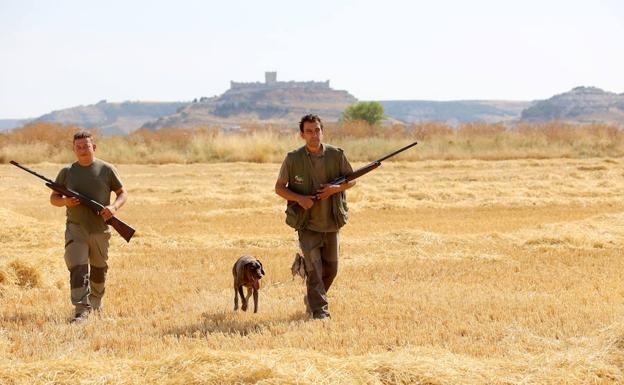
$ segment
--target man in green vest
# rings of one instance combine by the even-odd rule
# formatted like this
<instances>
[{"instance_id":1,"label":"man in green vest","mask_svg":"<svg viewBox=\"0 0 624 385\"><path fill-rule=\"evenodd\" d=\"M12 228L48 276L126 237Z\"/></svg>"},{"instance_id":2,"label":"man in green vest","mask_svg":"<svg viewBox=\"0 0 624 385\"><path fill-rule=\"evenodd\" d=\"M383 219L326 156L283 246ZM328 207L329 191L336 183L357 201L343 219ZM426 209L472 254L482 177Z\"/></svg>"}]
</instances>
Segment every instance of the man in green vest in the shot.
<instances>
[{"instance_id":1,"label":"man in green vest","mask_svg":"<svg viewBox=\"0 0 624 385\"><path fill-rule=\"evenodd\" d=\"M61 169L55 182L84 195L106 206L98 216L86 206L81 205L78 198L63 196L54 190L50 198L51 204L58 207L66 207L65 260L70 275L71 301L75 308L73 322L83 321L92 310L100 310L105 289L105 280L108 267L107 263L109 242L111 231L105 221L114 215L127 200L127 193L115 168L111 165L95 157L96 146L89 132L82 131L75 134L73 140L73 148L77 161ZM113 190L117 196L111 205L110 197Z\"/></svg>"},{"instance_id":2,"label":"man in green vest","mask_svg":"<svg viewBox=\"0 0 624 385\"><path fill-rule=\"evenodd\" d=\"M323 143L323 125L319 116L310 114L303 117L299 123L300 135L305 142L305 146L288 153L282 165L275 186L276 193L288 201L286 212L286 223L298 232L299 243L305 260L307 294L304 299L309 312L314 319L326 319L330 317L327 293L337 273L339 244L339 230L348 220L345 190L357 183L353 181L339 185L330 185L329 181L354 172L342 149Z\"/></svg>"}]
</instances>

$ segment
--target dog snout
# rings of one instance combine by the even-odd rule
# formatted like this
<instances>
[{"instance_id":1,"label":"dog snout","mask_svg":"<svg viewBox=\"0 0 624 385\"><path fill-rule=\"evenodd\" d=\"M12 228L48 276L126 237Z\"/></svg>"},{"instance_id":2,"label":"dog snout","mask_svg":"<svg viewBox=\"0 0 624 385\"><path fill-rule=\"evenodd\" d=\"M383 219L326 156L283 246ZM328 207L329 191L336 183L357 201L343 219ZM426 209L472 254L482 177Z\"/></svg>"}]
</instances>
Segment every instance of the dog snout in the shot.
<instances>
[{"instance_id":1,"label":"dog snout","mask_svg":"<svg viewBox=\"0 0 624 385\"><path fill-rule=\"evenodd\" d=\"M254 270L256 275L260 278L264 276L265 274L265 273L262 267L262 265L259 261L254 264Z\"/></svg>"}]
</instances>

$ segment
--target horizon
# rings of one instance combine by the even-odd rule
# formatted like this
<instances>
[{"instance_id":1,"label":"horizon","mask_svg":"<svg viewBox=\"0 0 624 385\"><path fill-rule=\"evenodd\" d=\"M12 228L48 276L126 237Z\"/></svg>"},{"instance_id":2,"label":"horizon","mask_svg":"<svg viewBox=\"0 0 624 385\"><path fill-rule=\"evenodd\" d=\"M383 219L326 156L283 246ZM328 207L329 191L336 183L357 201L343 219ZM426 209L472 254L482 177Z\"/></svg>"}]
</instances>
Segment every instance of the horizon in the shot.
<instances>
[{"instance_id":1,"label":"horizon","mask_svg":"<svg viewBox=\"0 0 624 385\"><path fill-rule=\"evenodd\" d=\"M261 4L242 1L211 6L200 2L182 1L173 7L164 2L149 2L86 4L72 0L58 4L0 1L0 84L0 119L31 119L56 110L106 101L176 102L220 95L228 89L230 81L245 82L264 81L264 71L276 71L280 81L329 81L332 89L348 91L359 100L396 101L403 100L444 101L529 101L546 99L579 86L589 86L620 94L624 92L624 78L619 74L624 62L624 52L618 49L620 36L624 36L624 5L613 0L591 1L515 2L502 5L493 1L482 0L468 4L446 0L435 4L407 4L390 0L381 8L374 2L341 1L337 4L325 1L303 11L299 5L277 0Z\"/></svg>"},{"instance_id":2,"label":"horizon","mask_svg":"<svg viewBox=\"0 0 624 385\"><path fill-rule=\"evenodd\" d=\"M93 106L103 102L110 104L139 103L192 103L194 99L200 99L198 97L188 100L132 100L114 101L103 99L96 102L76 105L59 108L58 110L51 110L32 117L18 118L4 117L0 116L0 120L25 120L36 119L44 115L62 110L80 107ZM359 102L373 101L382 102L431 102L435 103L456 102L516 102L520 103L525 102L534 102L545 99L518 100L506 99L464 99L442 100L410 99L394 99L372 100L362 100L358 99ZM578 86L571 89L557 94L559 94L572 91L573 89L581 87L594 88L598 88L600 87L588 86ZM613 91L600 89L605 92L611 92L624 95L624 93L618 93Z\"/></svg>"}]
</instances>

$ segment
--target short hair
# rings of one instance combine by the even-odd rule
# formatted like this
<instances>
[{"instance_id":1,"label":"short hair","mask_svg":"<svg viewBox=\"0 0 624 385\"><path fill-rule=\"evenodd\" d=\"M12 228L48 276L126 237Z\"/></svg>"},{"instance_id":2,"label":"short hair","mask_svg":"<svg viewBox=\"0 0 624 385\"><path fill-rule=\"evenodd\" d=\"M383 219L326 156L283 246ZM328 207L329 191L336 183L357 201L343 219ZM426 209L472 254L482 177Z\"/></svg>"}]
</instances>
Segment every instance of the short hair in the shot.
<instances>
[{"instance_id":1,"label":"short hair","mask_svg":"<svg viewBox=\"0 0 624 385\"><path fill-rule=\"evenodd\" d=\"M323 124L320 117L318 115L314 114L307 114L301 118L301 120L299 123L300 132L304 133L303 132L303 127L305 122L315 123L316 122L320 124L321 129L323 129Z\"/></svg>"},{"instance_id":2,"label":"short hair","mask_svg":"<svg viewBox=\"0 0 624 385\"><path fill-rule=\"evenodd\" d=\"M91 133L87 131L83 130L80 131L74 134L73 138L73 142L74 142L79 139L91 139L92 142L93 140L93 138Z\"/></svg>"}]
</instances>

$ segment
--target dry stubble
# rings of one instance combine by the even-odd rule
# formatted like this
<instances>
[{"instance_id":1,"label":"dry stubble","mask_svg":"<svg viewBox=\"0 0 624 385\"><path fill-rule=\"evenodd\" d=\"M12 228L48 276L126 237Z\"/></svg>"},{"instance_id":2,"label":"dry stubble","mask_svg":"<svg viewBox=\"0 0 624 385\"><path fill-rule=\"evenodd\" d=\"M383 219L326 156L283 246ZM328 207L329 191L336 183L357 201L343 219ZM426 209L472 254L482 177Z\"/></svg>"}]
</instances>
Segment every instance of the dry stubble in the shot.
<instances>
[{"instance_id":1,"label":"dry stubble","mask_svg":"<svg viewBox=\"0 0 624 385\"><path fill-rule=\"evenodd\" d=\"M79 326L67 324L71 312L67 272L62 259L63 211L47 204L48 190L32 177L11 166L0 166L2 202L0 209L0 356L0 384L60 383L305 383L552 384L624 382L624 288L622 251L624 247L624 159L577 160L439 161L388 163L362 179L349 193L351 220L342 233L342 256L339 274L330 295L333 318L330 322L310 322L303 312L301 281L291 279L289 267L297 246L294 233L283 223L283 204L271 191L279 165L239 163L153 166L124 165L119 168L132 197L119 216L139 229L129 245L113 237L105 313ZM260 294L260 314L232 313L231 264L242 254L257 255L269 273ZM60 165L40 164L33 168L53 177Z\"/></svg>"}]
</instances>

